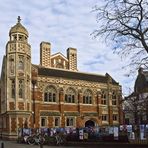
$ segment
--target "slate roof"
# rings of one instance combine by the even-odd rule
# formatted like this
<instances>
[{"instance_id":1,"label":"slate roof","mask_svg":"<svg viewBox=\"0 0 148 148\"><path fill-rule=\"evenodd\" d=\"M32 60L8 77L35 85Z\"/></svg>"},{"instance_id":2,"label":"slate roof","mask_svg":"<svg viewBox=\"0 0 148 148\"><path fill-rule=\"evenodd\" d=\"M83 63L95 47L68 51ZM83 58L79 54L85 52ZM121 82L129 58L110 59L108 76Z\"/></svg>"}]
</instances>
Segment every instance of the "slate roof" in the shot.
<instances>
[{"instance_id":1,"label":"slate roof","mask_svg":"<svg viewBox=\"0 0 148 148\"><path fill-rule=\"evenodd\" d=\"M144 71L141 67L138 71L138 75L136 79L134 89L136 90L134 90L136 93L144 91L147 91L148 87L148 71Z\"/></svg>"},{"instance_id":2,"label":"slate roof","mask_svg":"<svg viewBox=\"0 0 148 148\"><path fill-rule=\"evenodd\" d=\"M36 66L38 70L38 75L41 76L45 76L49 77L47 76L57 77L69 79L83 80L88 81L94 82L107 83L109 75L110 74L103 75L105 76L101 75L97 75L89 73L85 73L72 71L60 70L59 69L47 68L41 66L37 66L36 64ZM111 82L114 84L119 85L119 83L118 83L113 79L111 77Z\"/></svg>"}]
</instances>

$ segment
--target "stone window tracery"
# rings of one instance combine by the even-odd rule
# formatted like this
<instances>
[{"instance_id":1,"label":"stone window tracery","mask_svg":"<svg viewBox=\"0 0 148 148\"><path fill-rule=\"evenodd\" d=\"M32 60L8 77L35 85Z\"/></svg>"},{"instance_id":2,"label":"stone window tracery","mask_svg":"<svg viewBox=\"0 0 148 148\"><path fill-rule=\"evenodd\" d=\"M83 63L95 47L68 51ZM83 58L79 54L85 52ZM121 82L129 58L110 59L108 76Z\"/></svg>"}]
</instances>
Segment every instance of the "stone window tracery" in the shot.
<instances>
[{"instance_id":1,"label":"stone window tracery","mask_svg":"<svg viewBox=\"0 0 148 148\"><path fill-rule=\"evenodd\" d=\"M23 98L23 80L19 80L19 98Z\"/></svg>"},{"instance_id":2,"label":"stone window tracery","mask_svg":"<svg viewBox=\"0 0 148 148\"><path fill-rule=\"evenodd\" d=\"M117 105L117 96L115 92L113 90L112 97L112 105Z\"/></svg>"},{"instance_id":3,"label":"stone window tracery","mask_svg":"<svg viewBox=\"0 0 148 148\"><path fill-rule=\"evenodd\" d=\"M84 93L83 98L83 103L86 104L92 104L92 92L90 90L86 90Z\"/></svg>"},{"instance_id":4,"label":"stone window tracery","mask_svg":"<svg viewBox=\"0 0 148 148\"><path fill-rule=\"evenodd\" d=\"M107 92L103 90L101 94L101 104L106 105L107 105Z\"/></svg>"},{"instance_id":5,"label":"stone window tracery","mask_svg":"<svg viewBox=\"0 0 148 148\"><path fill-rule=\"evenodd\" d=\"M76 95L74 90L72 88L68 88L65 95L65 102L68 103L75 103L75 95Z\"/></svg>"},{"instance_id":6,"label":"stone window tracery","mask_svg":"<svg viewBox=\"0 0 148 148\"><path fill-rule=\"evenodd\" d=\"M49 86L45 89L44 96L44 102L56 102L56 94L57 94L56 90L53 86Z\"/></svg>"}]
</instances>

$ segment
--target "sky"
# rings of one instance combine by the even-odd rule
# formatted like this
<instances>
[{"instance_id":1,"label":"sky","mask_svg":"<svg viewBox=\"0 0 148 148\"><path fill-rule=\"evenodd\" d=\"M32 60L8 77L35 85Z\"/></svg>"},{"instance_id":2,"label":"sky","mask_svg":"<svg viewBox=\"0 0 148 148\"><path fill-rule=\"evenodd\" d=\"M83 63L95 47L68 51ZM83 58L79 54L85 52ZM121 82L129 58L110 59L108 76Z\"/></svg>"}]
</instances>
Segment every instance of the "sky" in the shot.
<instances>
[{"instance_id":1,"label":"sky","mask_svg":"<svg viewBox=\"0 0 148 148\"><path fill-rule=\"evenodd\" d=\"M78 71L83 72L102 74L109 73L122 87L123 91L123 95L128 95L132 91L136 75L131 77L127 77L128 69L123 69L123 65L124 66L128 64L129 59L124 57L124 59L117 55L113 53L111 44L106 45L100 38L94 39L92 33L98 26L96 19L96 13L92 12L93 8L96 4L101 5L101 0L38 0L20 0L16 1L8 0L0 0L0 63L0 68L1 70L2 61L4 54L5 56L6 51L5 47L9 39L9 32L10 28L16 24L18 15L21 17L21 22L29 32L29 44L31 45L32 63L35 64L39 64L40 54L40 43L43 41L51 43L51 50L52 54L60 52L66 56L66 51L68 47L72 47L77 49L77 56Z\"/></svg>"}]
</instances>

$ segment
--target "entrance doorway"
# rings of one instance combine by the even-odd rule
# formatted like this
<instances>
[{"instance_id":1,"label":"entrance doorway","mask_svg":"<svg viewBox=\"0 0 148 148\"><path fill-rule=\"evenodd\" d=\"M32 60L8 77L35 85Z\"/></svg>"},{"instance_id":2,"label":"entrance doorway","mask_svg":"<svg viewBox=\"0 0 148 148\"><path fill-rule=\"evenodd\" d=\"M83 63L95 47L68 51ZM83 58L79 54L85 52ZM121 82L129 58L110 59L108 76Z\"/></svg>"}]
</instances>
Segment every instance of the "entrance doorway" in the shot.
<instances>
[{"instance_id":1,"label":"entrance doorway","mask_svg":"<svg viewBox=\"0 0 148 148\"><path fill-rule=\"evenodd\" d=\"M89 120L85 122L85 127L94 127L95 125L94 121L90 120Z\"/></svg>"}]
</instances>

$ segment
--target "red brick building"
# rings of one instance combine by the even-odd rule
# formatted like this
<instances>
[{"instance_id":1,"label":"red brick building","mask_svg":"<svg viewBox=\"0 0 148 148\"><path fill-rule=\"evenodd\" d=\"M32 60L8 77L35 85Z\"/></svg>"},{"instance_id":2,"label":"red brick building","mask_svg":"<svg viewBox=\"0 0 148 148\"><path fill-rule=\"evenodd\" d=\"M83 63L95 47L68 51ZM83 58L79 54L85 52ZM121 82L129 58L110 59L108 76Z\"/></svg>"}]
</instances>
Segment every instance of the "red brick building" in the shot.
<instances>
[{"instance_id":1,"label":"red brick building","mask_svg":"<svg viewBox=\"0 0 148 148\"><path fill-rule=\"evenodd\" d=\"M40 47L40 65L35 65L31 63L31 47L28 42L28 32L25 27L21 24L19 16L18 21L16 25L11 28L9 32L9 40L6 46L6 54L4 55L1 75L0 88L1 92L0 101L0 127L3 137L12 138L16 138L18 132L18 128L21 128L25 125L36 128L43 127L73 127L100 126L98 127L107 126L118 125L123 122L122 108L120 103L121 97L121 87L109 74L101 75L83 72L79 72L77 68L77 49L73 48L67 48L67 56L65 56L61 53L51 54L51 44L47 42L41 42Z\"/></svg>"}]
</instances>

